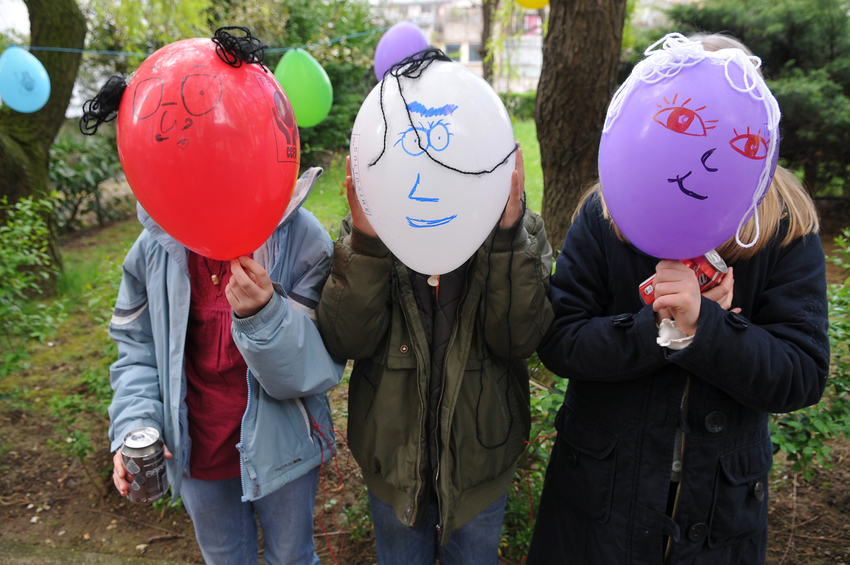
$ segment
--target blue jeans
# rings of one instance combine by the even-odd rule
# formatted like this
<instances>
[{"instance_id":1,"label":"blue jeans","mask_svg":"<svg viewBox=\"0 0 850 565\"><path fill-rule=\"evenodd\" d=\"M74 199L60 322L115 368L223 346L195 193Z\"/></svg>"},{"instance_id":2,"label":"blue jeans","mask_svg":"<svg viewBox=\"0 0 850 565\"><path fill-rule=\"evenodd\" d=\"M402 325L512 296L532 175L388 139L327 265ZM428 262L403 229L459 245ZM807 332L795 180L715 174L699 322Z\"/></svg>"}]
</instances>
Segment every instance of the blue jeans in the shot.
<instances>
[{"instance_id":1,"label":"blue jeans","mask_svg":"<svg viewBox=\"0 0 850 565\"><path fill-rule=\"evenodd\" d=\"M318 466L306 474L258 500L251 502L241 502L242 490L240 478L211 481L183 477L181 495L190 517L193 521L197 540L207 565L258 565L258 532L255 511L263 532L264 542L264 560L267 565L319 565L313 538L313 509L320 470Z\"/></svg>"},{"instance_id":2,"label":"blue jeans","mask_svg":"<svg viewBox=\"0 0 850 565\"><path fill-rule=\"evenodd\" d=\"M375 533L378 561L382 565L433 565L439 556L441 565L498 565L498 550L506 500L506 494L452 534L447 545L441 546L441 538L436 529L439 519L436 499L431 500L426 521L414 527L405 526L398 520L394 509L369 491L371 514Z\"/></svg>"}]
</instances>

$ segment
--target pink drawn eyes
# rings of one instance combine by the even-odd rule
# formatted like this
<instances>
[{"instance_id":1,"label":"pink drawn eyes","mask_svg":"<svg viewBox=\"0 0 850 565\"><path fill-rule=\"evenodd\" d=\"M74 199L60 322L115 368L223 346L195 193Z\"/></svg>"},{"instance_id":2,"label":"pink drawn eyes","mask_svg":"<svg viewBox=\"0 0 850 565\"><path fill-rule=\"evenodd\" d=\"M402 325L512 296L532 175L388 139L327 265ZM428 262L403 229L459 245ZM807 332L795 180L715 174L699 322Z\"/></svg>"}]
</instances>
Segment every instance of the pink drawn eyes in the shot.
<instances>
[{"instance_id":1,"label":"pink drawn eyes","mask_svg":"<svg viewBox=\"0 0 850 565\"><path fill-rule=\"evenodd\" d=\"M708 126L706 124L714 123L718 120L712 120L704 121L698 113L706 108L705 106L696 109L692 109L684 107L693 99L690 98L677 107L676 103L678 93L672 101L668 101L665 96L664 101L669 106L663 107L659 104L656 105L661 109L652 117L655 121L673 132L694 136L706 136L709 129L713 129L717 126L712 125Z\"/></svg>"},{"instance_id":2,"label":"pink drawn eyes","mask_svg":"<svg viewBox=\"0 0 850 565\"><path fill-rule=\"evenodd\" d=\"M729 142L734 150L750 159L758 160L766 158L769 141L760 136L761 130L756 134L750 133L748 126L746 134L740 134L734 129L736 137Z\"/></svg>"}]
</instances>

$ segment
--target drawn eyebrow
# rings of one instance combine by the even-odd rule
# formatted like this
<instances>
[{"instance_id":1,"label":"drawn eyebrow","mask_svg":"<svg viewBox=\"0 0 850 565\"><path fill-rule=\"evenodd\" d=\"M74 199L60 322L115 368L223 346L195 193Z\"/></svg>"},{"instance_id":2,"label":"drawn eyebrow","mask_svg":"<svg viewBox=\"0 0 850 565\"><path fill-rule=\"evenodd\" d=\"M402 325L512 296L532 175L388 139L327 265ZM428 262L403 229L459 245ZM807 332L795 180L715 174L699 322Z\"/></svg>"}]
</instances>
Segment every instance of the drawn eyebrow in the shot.
<instances>
[{"instance_id":1,"label":"drawn eyebrow","mask_svg":"<svg viewBox=\"0 0 850 565\"><path fill-rule=\"evenodd\" d=\"M194 69L201 67L208 66L205 64L201 64L193 66L193 70Z\"/></svg>"},{"instance_id":2,"label":"drawn eyebrow","mask_svg":"<svg viewBox=\"0 0 850 565\"><path fill-rule=\"evenodd\" d=\"M453 104L447 104L441 107L437 107L429 108L417 101L410 102L407 107L408 111L419 114L426 118L436 116L447 116L452 115L453 112L458 109L458 106Z\"/></svg>"},{"instance_id":3,"label":"drawn eyebrow","mask_svg":"<svg viewBox=\"0 0 850 565\"><path fill-rule=\"evenodd\" d=\"M177 105L177 103L175 102L165 102L167 103L163 103L160 105L164 106Z\"/></svg>"}]
</instances>

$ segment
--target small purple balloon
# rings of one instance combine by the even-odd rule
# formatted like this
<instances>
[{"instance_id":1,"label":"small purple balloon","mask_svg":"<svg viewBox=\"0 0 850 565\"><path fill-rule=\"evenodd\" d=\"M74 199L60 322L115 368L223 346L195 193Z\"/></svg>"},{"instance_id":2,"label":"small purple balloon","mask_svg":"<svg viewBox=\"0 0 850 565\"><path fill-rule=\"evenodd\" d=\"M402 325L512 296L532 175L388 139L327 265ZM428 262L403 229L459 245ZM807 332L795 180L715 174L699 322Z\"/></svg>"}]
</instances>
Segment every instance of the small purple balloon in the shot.
<instances>
[{"instance_id":1,"label":"small purple balloon","mask_svg":"<svg viewBox=\"0 0 850 565\"><path fill-rule=\"evenodd\" d=\"M778 153L778 135L771 135L768 124L771 120L764 102L731 86L727 72L736 76L734 63L727 68L707 58L695 64L685 64L674 75L652 82L638 82L625 99L602 137L599 155L599 172L604 198L614 221L629 241L642 251L652 256L667 259L687 259L699 256L719 246L734 236L742 219L752 215L753 200L765 167L772 177Z\"/></svg>"},{"instance_id":2,"label":"small purple balloon","mask_svg":"<svg viewBox=\"0 0 850 565\"><path fill-rule=\"evenodd\" d=\"M428 40L418 26L408 21L403 21L392 26L381 38L376 49L374 60L375 75L378 81L382 80L385 72L394 64L429 47Z\"/></svg>"}]
</instances>

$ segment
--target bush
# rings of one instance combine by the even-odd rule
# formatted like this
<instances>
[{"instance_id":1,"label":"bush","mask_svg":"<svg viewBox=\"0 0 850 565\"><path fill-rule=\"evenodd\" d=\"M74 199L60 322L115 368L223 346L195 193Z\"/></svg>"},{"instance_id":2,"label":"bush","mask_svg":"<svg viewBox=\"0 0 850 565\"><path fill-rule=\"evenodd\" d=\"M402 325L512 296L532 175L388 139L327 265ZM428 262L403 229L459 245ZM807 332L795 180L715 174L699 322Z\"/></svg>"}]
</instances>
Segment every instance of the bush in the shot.
<instances>
[{"instance_id":1,"label":"bush","mask_svg":"<svg viewBox=\"0 0 850 565\"><path fill-rule=\"evenodd\" d=\"M536 100L536 90L524 93L500 93L499 95L512 118L519 121L525 121L534 120L534 111Z\"/></svg>"},{"instance_id":2,"label":"bush","mask_svg":"<svg viewBox=\"0 0 850 565\"><path fill-rule=\"evenodd\" d=\"M57 195L54 209L57 225L63 232L70 232L84 226L79 216L89 213L94 215L98 224L102 226L108 221L125 217L132 209L129 197L105 197L100 186L104 181L115 177L121 172L121 168L114 139L106 138L87 138L81 141L72 136L58 140L50 149L49 179Z\"/></svg>"},{"instance_id":3,"label":"bush","mask_svg":"<svg viewBox=\"0 0 850 565\"><path fill-rule=\"evenodd\" d=\"M832 359L830 378L822 400L818 404L792 413L773 415L770 423L771 435L775 451L784 451L788 460L793 462L792 471L803 472L806 480L811 480L814 466L832 468L829 440L840 437L847 437L850 422L850 342L850 277L841 284L831 284L828 289L829 311L829 335ZM842 236L836 238L837 248L831 261L850 271L850 230L845 230Z\"/></svg>"},{"instance_id":4,"label":"bush","mask_svg":"<svg viewBox=\"0 0 850 565\"><path fill-rule=\"evenodd\" d=\"M329 155L338 150L343 149L347 150L355 118L363 102L375 84L371 68L360 66L347 62L326 61L323 65L333 86L333 104L327 117L315 127L299 129L302 149L302 168L326 162Z\"/></svg>"},{"instance_id":5,"label":"bush","mask_svg":"<svg viewBox=\"0 0 850 565\"><path fill-rule=\"evenodd\" d=\"M0 332L6 343L5 352L0 360L0 377L5 377L9 372L20 369L28 356L25 348L27 340L44 340L65 317L64 306L60 301L33 303L31 298L42 293L41 285L57 272L47 252L49 229L43 215L50 213L52 206L48 200L22 199L13 205L9 205L7 197L3 196L0 200L0 215L5 214L5 225L0 226Z\"/></svg>"}]
</instances>

